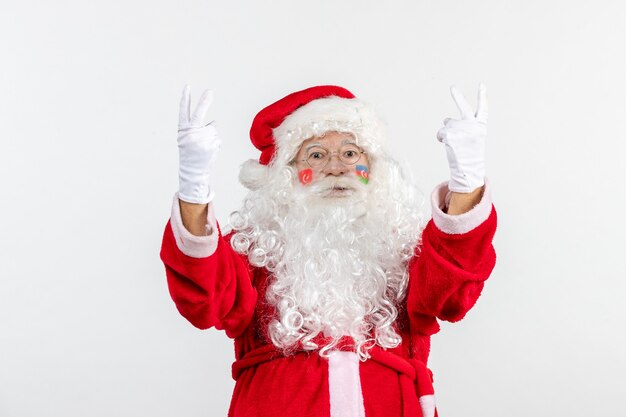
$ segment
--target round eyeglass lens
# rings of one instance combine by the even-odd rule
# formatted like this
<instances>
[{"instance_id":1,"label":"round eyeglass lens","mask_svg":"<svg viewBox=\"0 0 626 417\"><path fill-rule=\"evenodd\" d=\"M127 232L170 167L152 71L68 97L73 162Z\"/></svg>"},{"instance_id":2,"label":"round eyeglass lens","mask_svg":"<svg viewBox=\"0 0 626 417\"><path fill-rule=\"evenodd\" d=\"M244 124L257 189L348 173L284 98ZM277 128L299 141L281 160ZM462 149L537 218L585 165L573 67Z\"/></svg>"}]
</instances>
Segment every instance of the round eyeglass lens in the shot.
<instances>
[{"instance_id":1,"label":"round eyeglass lens","mask_svg":"<svg viewBox=\"0 0 626 417\"><path fill-rule=\"evenodd\" d=\"M359 148L353 145L346 145L337 152L330 153L330 152L323 148L312 148L309 152L307 159L308 164L313 168L317 168L320 169L326 166L333 154L337 153L340 161L346 165L353 165L358 162L362 154Z\"/></svg>"}]
</instances>

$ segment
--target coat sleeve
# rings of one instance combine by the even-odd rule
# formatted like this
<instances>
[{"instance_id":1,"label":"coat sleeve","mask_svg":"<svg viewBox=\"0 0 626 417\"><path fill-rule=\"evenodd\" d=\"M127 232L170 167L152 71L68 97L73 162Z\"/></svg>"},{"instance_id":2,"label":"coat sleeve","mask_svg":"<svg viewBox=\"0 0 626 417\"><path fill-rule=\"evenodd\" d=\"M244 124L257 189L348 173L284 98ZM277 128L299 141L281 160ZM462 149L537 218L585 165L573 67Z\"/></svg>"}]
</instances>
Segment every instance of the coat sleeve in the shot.
<instances>
[{"instance_id":1,"label":"coat sleeve","mask_svg":"<svg viewBox=\"0 0 626 417\"><path fill-rule=\"evenodd\" d=\"M436 187L431 196L433 216L424 229L417 253L409 265L409 289L407 301L407 308L410 315L418 319L430 318L435 322L434 317L447 321L454 322L461 320L473 306L480 295L486 281L495 265L496 256L492 243L497 223L497 215L491 200L491 186L485 178L485 187L481 201L468 212L457 215L447 215L443 210L449 197L449 193L446 181ZM435 331L439 329L437 323L430 323L436 327Z\"/></svg>"},{"instance_id":2,"label":"coat sleeve","mask_svg":"<svg viewBox=\"0 0 626 417\"><path fill-rule=\"evenodd\" d=\"M252 284L252 270L245 257L235 252L230 245L229 239L222 236L214 214L212 202L209 206L207 221L209 234L205 236L195 236L183 227L177 193L175 194L170 218L165 227L160 255L164 264L170 294L179 312L196 327L202 329L213 327L225 331L229 337L234 338L241 334L251 321L257 299L257 293Z\"/></svg>"}]
</instances>

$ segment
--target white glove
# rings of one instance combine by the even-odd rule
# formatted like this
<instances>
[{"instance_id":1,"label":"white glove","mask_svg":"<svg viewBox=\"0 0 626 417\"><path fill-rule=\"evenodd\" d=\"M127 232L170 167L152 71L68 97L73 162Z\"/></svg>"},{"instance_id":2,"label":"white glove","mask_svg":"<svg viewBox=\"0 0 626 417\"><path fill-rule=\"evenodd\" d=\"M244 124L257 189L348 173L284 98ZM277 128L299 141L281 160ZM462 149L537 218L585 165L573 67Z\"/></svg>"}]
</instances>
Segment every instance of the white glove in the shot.
<instances>
[{"instance_id":1,"label":"white glove","mask_svg":"<svg viewBox=\"0 0 626 417\"><path fill-rule=\"evenodd\" d=\"M204 116L213 99L213 92L207 89L203 92L192 115L190 117L190 86L186 85L183 90L180 105L178 133L179 163L179 198L184 201L192 203L205 204L213 200L214 194L209 185L209 179L213 163L221 144L215 128L211 123L203 125Z\"/></svg>"},{"instance_id":2,"label":"white glove","mask_svg":"<svg viewBox=\"0 0 626 417\"><path fill-rule=\"evenodd\" d=\"M445 145L451 176L448 187L451 192L468 193L484 185L485 167L485 145L487 133L486 127L488 111L485 85L480 83L479 88L477 109L475 114L471 106L454 85L450 87L451 94L461 114L461 120L446 118L444 122L444 127L437 132L437 139Z\"/></svg>"}]
</instances>

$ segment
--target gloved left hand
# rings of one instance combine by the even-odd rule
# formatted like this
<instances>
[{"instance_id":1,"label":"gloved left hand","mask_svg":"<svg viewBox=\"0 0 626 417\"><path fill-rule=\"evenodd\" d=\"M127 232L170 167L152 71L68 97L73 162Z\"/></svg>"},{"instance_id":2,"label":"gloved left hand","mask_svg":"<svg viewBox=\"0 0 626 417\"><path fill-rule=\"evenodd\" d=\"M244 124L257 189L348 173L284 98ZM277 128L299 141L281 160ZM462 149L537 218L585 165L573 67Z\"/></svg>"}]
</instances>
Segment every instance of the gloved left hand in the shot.
<instances>
[{"instance_id":1,"label":"gloved left hand","mask_svg":"<svg viewBox=\"0 0 626 417\"><path fill-rule=\"evenodd\" d=\"M485 167L485 145L487 133L486 127L488 111L485 85L480 83L479 88L477 109L475 114L471 106L455 86L451 86L450 91L455 102L461 114L461 120L446 118L444 122L444 127L437 132L437 139L445 145L451 176L448 187L451 192L468 193L484 185Z\"/></svg>"}]
</instances>

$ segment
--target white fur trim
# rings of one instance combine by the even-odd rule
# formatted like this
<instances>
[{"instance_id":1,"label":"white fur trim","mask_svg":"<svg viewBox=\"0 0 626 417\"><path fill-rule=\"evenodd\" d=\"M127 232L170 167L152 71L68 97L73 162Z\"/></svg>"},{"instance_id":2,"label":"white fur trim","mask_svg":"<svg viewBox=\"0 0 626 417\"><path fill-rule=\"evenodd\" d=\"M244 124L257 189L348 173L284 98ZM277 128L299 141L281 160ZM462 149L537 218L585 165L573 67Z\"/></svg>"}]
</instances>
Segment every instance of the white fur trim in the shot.
<instances>
[{"instance_id":1,"label":"white fur trim","mask_svg":"<svg viewBox=\"0 0 626 417\"><path fill-rule=\"evenodd\" d=\"M475 228L487 219L491 213L492 205L492 194L491 187L487 178L485 176L485 181L483 195L479 203L467 212L455 215L450 215L443 212L449 202L450 192L447 185L447 181L440 184L434 189L431 195L432 215L433 220L438 229L449 234L463 234Z\"/></svg>"},{"instance_id":2,"label":"white fur trim","mask_svg":"<svg viewBox=\"0 0 626 417\"><path fill-rule=\"evenodd\" d=\"M435 403L435 395L424 395L419 397L419 401L422 412L423 417L434 417L435 413L436 404Z\"/></svg>"},{"instance_id":3,"label":"white fur trim","mask_svg":"<svg viewBox=\"0 0 626 417\"><path fill-rule=\"evenodd\" d=\"M261 164L256 159L250 159L242 164L239 175L239 179L240 183L250 190L258 190L263 184L267 182L269 175L269 167Z\"/></svg>"},{"instance_id":4,"label":"white fur trim","mask_svg":"<svg viewBox=\"0 0 626 417\"><path fill-rule=\"evenodd\" d=\"M374 111L373 107L357 99L349 99L333 96L314 100L299 108L285 118L281 125L273 130L278 155L282 155L281 162L288 163L296 154L303 141L315 136L320 136L329 131L348 132L354 134L357 140L357 144L373 154L386 145L386 134L383 124Z\"/></svg>"},{"instance_id":5,"label":"white fur trim","mask_svg":"<svg viewBox=\"0 0 626 417\"><path fill-rule=\"evenodd\" d=\"M207 224L207 236L196 236L192 234L184 227L180 210L178 193L175 193L172 206L170 222L178 249L184 254L190 257L197 258L204 258L213 254L217 249L219 233L212 203L208 203Z\"/></svg>"},{"instance_id":6,"label":"white fur trim","mask_svg":"<svg viewBox=\"0 0 626 417\"><path fill-rule=\"evenodd\" d=\"M330 417L365 417L364 405L360 381L359 368L360 365L358 356L355 352L333 351L329 353L328 365L329 373Z\"/></svg>"}]
</instances>

